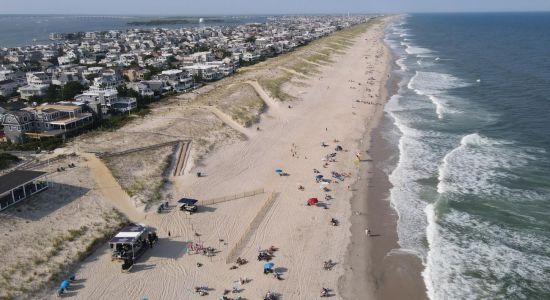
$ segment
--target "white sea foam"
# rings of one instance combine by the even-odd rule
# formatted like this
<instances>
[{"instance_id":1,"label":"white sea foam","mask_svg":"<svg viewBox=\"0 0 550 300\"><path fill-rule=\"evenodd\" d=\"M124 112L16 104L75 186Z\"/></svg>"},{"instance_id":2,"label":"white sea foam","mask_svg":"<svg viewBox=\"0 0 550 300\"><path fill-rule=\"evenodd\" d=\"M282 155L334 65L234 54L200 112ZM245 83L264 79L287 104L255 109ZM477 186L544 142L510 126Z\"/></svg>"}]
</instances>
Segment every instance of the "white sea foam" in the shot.
<instances>
[{"instance_id":1,"label":"white sea foam","mask_svg":"<svg viewBox=\"0 0 550 300\"><path fill-rule=\"evenodd\" d=\"M430 249L423 274L430 299L462 299L468 296L475 295L476 299L494 299L495 294L501 294L503 299L527 299L528 295L518 294L520 290L525 290L527 284L529 289L545 289L550 276L545 270L550 269L550 263L545 254L546 245L550 242L547 238L526 232L519 233L498 225L482 221L471 215L454 210L450 211L439 216L437 205L428 205L425 211L428 221L426 234ZM472 276L474 269L477 275Z\"/></svg>"},{"instance_id":2,"label":"white sea foam","mask_svg":"<svg viewBox=\"0 0 550 300\"><path fill-rule=\"evenodd\" d=\"M435 209L433 204L429 204L425 207L424 211L426 215L427 222L426 231L426 236L429 246L428 254L426 259L425 268L422 273L426 287L427 293L429 299L436 299L435 294L434 278L432 278L433 267L429 267L433 265L433 261L435 256L435 251L436 241L438 241L437 236L438 232L436 226L436 220Z\"/></svg>"},{"instance_id":3,"label":"white sea foam","mask_svg":"<svg viewBox=\"0 0 550 300\"><path fill-rule=\"evenodd\" d=\"M408 54L414 55L429 54L433 52L429 49L415 46L413 46L410 44L408 44L405 50Z\"/></svg>"},{"instance_id":4,"label":"white sea foam","mask_svg":"<svg viewBox=\"0 0 550 300\"><path fill-rule=\"evenodd\" d=\"M399 239L399 245L403 248L425 255L426 249L422 243L425 233L424 229L427 225L425 217L422 212L426 204L418 195L421 187L416 181L432 177L438 167L437 158L443 154L432 148L433 146L424 141L431 140L438 140L442 138L439 133L435 132L418 130L408 125L405 115L409 111L406 107L399 105L400 95L391 98L386 110L394 120L394 124L401 133L398 143L399 159L396 167L390 175L389 179L393 186L390 191L390 199L392 204L396 209L398 217L397 227Z\"/></svg>"},{"instance_id":5,"label":"white sea foam","mask_svg":"<svg viewBox=\"0 0 550 300\"><path fill-rule=\"evenodd\" d=\"M402 71L407 71L408 69L404 62L405 58L400 58L396 60L396 64L399 66Z\"/></svg>"},{"instance_id":6,"label":"white sea foam","mask_svg":"<svg viewBox=\"0 0 550 300\"><path fill-rule=\"evenodd\" d=\"M415 75L411 79L408 84L407 87L419 95L422 95L428 97L435 107L436 113L439 119L442 119L445 113L449 113L453 110L448 109L444 98L448 97L445 92L449 89L468 86L468 84L462 80L449 74L433 72L416 71Z\"/></svg>"},{"instance_id":7,"label":"white sea foam","mask_svg":"<svg viewBox=\"0 0 550 300\"><path fill-rule=\"evenodd\" d=\"M428 96L431 101L436 107L436 113L439 119L442 119L443 117L444 112L446 112L446 109L443 104L441 100L435 96L431 95L428 95Z\"/></svg>"},{"instance_id":8,"label":"white sea foam","mask_svg":"<svg viewBox=\"0 0 550 300\"><path fill-rule=\"evenodd\" d=\"M475 133L467 135L462 138L459 146L455 148L445 155L439 168L437 191L441 194L446 193L471 194L504 197L510 197L518 192L499 185L497 179L501 178L504 174L500 170L505 169L509 170L520 167L525 166L532 157L526 152L509 142L503 141L496 141ZM523 192L524 196L533 197L534 195L529 192ZM515 178L511 173L506 173L508 178Z\"/></svg>"},{"instance_id":9,"label":"white sea foam","mask_svg":"<svg viewBox=\"0 0 550 300\"><path fill-rule=\"evenodd\" d=\"M494 299L497 294L503 299L527 299L533 295L519 294L535 290L548 290L547 284L550 280L549 238L527 231L518 232L466 210L475 208L476 201L482 201L486 207L496 199L505 199L509 203L524 201L539 203L546 200L535 191L514 189L515 179L533 159L544 151L540 149L527 149L513 143L488 137L478 133L458 135L457 130L473 131L496 119L495 113L486 112L467 99L452 97L449 90L474 84L476 76L471 83L443 72L447 58L442 54L432 52L412 54L417 51L409 40L403 38L401 45L395 42L396 52L407 56L401 62L407 62L408 70L403 72L402 91L391 98L385 110L391 116L400 133L398 142L399 160L389 177L393 186L390 192L390 199L397 212L399 244L404 249L421 255L424 259L425 269L423 273L429 299ZM510 217L523 219L530 225L540 222L524 211L514 209L504 212ZM457 111L464 112L443 122L435 122L430 118L425 118L425 112L434 109L440 119ZM415 60L422 60L422 67L415 64ZM475 202L463 211L468 201ZM518 168L517 172L502 172ZM420 96L410 95L410 90ZM495 210L504 208L495 205ZM449 130L437 131L442 127ZM423 243L427 240L429 248ZM440 60L434 60L440 54Z\"/></svg>"}]
</instances>

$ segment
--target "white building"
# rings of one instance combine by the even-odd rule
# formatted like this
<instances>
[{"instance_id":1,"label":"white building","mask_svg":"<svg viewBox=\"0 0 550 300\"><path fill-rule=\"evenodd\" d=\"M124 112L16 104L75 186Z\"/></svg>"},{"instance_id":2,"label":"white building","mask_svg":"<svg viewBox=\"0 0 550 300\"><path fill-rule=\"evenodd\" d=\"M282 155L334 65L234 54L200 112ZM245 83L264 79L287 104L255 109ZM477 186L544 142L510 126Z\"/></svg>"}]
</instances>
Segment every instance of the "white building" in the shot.
<instances>
[{"instance_id":1,"label":"white building","mask_svg":"<svg viewBox=\"0 0 550 300\"><path fill-rule=\"evenodd\" d=\"M32 97L34 96L41 97L45 96L47 91L49 87L49 84L45 84L41 85L40 84L36 84L34 85L29 85L22 87L19 88L18 91L20 93L20 97L23 99L28 100Z\"/></svg>"}]
</instances>

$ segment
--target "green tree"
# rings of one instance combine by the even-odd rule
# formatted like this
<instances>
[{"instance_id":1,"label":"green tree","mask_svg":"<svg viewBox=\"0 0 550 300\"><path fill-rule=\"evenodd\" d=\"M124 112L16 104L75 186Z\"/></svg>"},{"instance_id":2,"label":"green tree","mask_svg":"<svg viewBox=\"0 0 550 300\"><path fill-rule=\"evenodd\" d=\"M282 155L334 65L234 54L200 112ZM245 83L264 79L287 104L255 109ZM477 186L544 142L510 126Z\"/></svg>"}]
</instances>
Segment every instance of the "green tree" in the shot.
<instances>
[{"instance_id":1,"label":"green tree","mask_svg":"<svg viewBox=\"0 0 550 300\"><path fill-rule=\"evenodd\" d=\"M61 100L60 97L60 87L56 85L51 84L46 92L45 98L40 100L42 101L38 101L36 102L50 101L52 102Z\"/></svg>"},{"instance_id":2,"label":"green tree","mask_svg":"<svg viewBox=\"0 0 550 300\"><path fill-rule=\"evenodd\" d=\"M61 93L62 97L60 97L64 100L74 99L75 95L81 94L84 89L84 87L80 82L76 81L69 81L64 85Z\"/></svg>"}]
</instances>

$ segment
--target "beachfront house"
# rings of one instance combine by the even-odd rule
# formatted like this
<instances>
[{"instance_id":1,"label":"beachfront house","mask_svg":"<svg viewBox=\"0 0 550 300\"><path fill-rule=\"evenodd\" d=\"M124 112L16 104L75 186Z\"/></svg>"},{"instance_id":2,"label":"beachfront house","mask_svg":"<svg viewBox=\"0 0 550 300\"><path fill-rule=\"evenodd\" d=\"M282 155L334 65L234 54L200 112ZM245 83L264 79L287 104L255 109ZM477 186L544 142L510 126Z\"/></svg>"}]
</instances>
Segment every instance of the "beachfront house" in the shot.
<instances>
[{"instance_id":1,"label":"beachfront house","mask_svg":"<svg viewBox=\"0 0 550 300\"><path fill-rule=\"evenodd\" d=\"M111 104L115 102L118 97L118 93L116 89L110 88L101 88L93 86L82 94L75 96L76 101L88 104L96 113L100 117L105 114L107 114Z\"/></svg>"},{"instance_id":2,"label":"beachfront house","mask_svg":"<svg viewBox=\"0 0 550 300\"><path fill-rule=\"evenodd\" d=\"M20 144L25 142L25 133L29 132L34 131L34 115L27 111L11 111L6 113L5 114L2 123L4 127L4 133L9 141Z\"/></svg>"},{"instance_id":3,"label":"beachfront house","mask_svg":"<svg viewBox=\"0 0 550 300\"><path fill-rule=\"evenodd\" d=\"M216 65L204 64L195 64L191 66L185 66L184 69L194 76L198 76L201 80L208 81L214 81L223 78L223 73L219 71L219 67Z\"/></svg>"},{"instance_id":4,"label":"beachfront house","mask_svg":"<svg viewBox=\"0 0 550 300\"><path fill-rule=\"evenodd\" d=\"M26 132L26 136L31 138L54 137L60 136L65 137L76 133L82 130L90 127L93 123L93 116L91 113L83 112L83 108L84 104L76 104L64 103L62 104L46 104L35 107L24 108L23 110L33 113L34 117L34 125L32 131Z\"/></svg>"},{"instance_id":5,"label":"beachfront house","mask_svg":"<svg viewBox=\"0 0 550 300\"><path fill-rule=\"evenodd\" d=\"M80 95L75 96L75 100L86 104L93 110L98 118L108 115L111 110L118 112L124 113L137 108L137 102L136 98L127 97L125 98L118 96L118 91L113 88L99 88L93 85L89 90Z\"/></svg>"},{"instance_id":6,"label":"beachfront house","mask_svg":"<svg viewBox=\"0 0 550 300\"><path fill-rule=\"evenodd\" d=\"M162 71L162 73L154 76L153 79L165 82L167 85L171 86L174 91L180 92L185 91L193 87L193 80L189 73L185 71L177 69L168 70Z\"/></svg>"},{"instance_id":7,"label":"beachfront house","mask_svg":"<svg viewBox=\"0 0 550 300\"><path fill-rule=\"evenodd\" d=\"M141 82L131 82L126 84L127 88L135 91L142 97L152 97L154 96L154 92L153 90L149 88L149 86Z\"/></svg>"},{"instance_id":8,"label":"beachfront house","mask_svg":"<svg viewBox=\"0 0 550 300\"><path fill-rule=\"evenodd\" d=\"M253 53L249 52L247 52L243 54L242 59L244 61L251 62L259 60L262 57L258 54Z\"/></svg>"},{"instance_id":9,"label":"beachfront house","mask_svg":"<svg viewBox=\"0 0 550 300\"><path fill-rule=\"evenodd\" d=\"M132 110L136 109L137 107L137 99L132 97L119 97L115 102L111 104L111 108L116 111L122 113L128 113Z\"/></svg>"}]
</instances>

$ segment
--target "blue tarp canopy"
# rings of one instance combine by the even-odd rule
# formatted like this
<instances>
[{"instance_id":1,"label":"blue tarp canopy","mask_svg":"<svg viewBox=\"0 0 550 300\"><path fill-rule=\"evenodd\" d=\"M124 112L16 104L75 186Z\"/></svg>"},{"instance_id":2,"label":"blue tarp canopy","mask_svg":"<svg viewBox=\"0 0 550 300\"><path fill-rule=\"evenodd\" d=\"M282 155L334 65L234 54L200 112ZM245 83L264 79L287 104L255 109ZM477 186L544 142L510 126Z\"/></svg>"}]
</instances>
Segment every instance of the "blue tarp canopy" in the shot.
<instances>
[{"instance_id":1,"label":"blue tarp canopy","mask_svg":"<svg viewBox=\"0 0 550 300\"><path fill-rule=\"evenodd\" d=\"M278 173L282 173L283 171L283 170L279 168L280 169L275 169L275 172Z\"/></svg>"},{"instance_id":2,"label":"blue tarp canopy","mask_svg":"<svg viewBox=\"0 0 550 300\"><path fill-rule=\"evenodd\" d=\"M193 205L198 202L198 200L189 198L183 198L179 200L178 199L178 203L190 205Z\"/></svg>"},{"instance_id":3,"label":"blue tarp canopy","mask_svg":"<svg viewBox=\"0 0 550 300\"><path fill-rule=\"evenodd\" d=\"M264 269L272 269L274 265L275 264L271 262L267 262L269 263L264 264Z\"/></svg>"}]
</instances>

